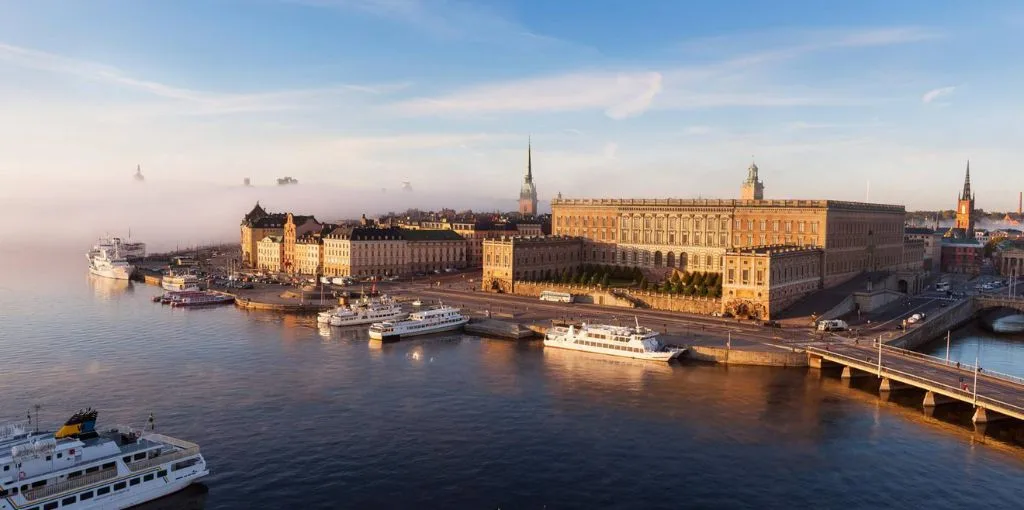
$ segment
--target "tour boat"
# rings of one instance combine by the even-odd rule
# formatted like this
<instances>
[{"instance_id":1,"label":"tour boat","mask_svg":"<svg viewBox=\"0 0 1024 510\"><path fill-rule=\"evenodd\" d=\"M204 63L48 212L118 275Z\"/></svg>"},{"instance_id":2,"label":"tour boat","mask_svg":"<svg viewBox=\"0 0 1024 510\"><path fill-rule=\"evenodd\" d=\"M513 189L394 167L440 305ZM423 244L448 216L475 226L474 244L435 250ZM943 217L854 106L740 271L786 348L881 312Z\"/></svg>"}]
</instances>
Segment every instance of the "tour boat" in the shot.
<instances>
[{"instance_id":1,"label":"tour boat","mask_svg":"<svg viewBox=\"0 0 1024 510\"><path fill-rule=\"evenodd\" d=\"M547 333L544 340L545 347L554 347L624 357L667 362L679 356L684 351L681 349L665 347L657 337L657 333L638 324L634 327L628 327L608 325L592 325L584 324L578 328L574 325L552 327Z\"/></svg>"},{"instance_id":2,"label":"tour boat","mask_svg":"<svg viewBox=\"0 0 1024 510\"><path fill-rule=\"evenodd\" d=\"M120 251L117 245L111 244L105 244L101 242L93 247L87 254L87 258L89 261L89 270L91 274L102 277L123 280L128 280L135 269L127 260Z\"/></svg>"},{"instance_id":3,"label":"tour boat","mask_svg":"<svg viewBox=\"0 0 1024 510\"><path fill-rule=\"evenodd\" d=\"M172 307L192 307L216 305L233 303L235 299L234 296L215 292L201 291L200 292L182 296L180 298L172 300L170 303Z\"/></svg>"},{"instance_id":4,"label":"tour boat","mask_svg":"<svg viewBox=\"0 0 1024 510\"><path fill-rule=\"evenodd\" d=\"M178 491L210 473L198 445L149 431L144 432L121 426L100 432L95 429L97 411L89 409L77 412L56 432L31 431L24 422L0 426L0 510L107 509L123 509L144 503Z\"/></svg>"},{"instance_id":5,"label":"tour boat","mask_svg":"<svg viewBox=\"0 0 1024 510\"><path fill-rule=\"evenodd\" d=\"M407 337L453 330L460 328L470 320L461 314L459 309L447 305L428 310L415 312L409 315L408 319L402 320L390 320L372 324L368 331L371 339L384 341L397 340L403 337Z\"/></svg>"},{"instance_id":6,"label":"tour boat","mask_svg":"<svg viewBox=\"0 0 1024 510\"><path fill-rule=\"evenodd\" d=\"M327 324L340 327L367 324L389 320L404 319L408 314L403 312L399 304L386 295L378 299L362 300L347 307L338 307L333 310L319 313L317 319L319 324Z\"/></svg>"},{"instance_id":7,"label":"tour boat","mask_svg":"<svg viewBox=\"0 0 1024 510\"><path fill-rule=\"evenodd\" d=\"M161 283L162 288L169 291L194 291L199 290L199 279L196 275L188 274L176 275L172 273L162 278Z\"/></svg>"}]
</instances>

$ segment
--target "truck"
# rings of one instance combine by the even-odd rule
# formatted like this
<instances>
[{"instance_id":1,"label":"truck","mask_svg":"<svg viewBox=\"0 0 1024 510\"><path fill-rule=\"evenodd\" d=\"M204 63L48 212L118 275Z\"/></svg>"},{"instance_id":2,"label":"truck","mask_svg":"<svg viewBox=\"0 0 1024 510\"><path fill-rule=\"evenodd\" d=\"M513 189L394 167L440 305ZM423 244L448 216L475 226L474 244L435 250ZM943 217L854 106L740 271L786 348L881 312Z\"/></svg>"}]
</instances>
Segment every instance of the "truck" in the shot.
<instances>
[{"instance_id":1,"label":"truck","mask_svg":"<svg viewBox=\"0 0 1024 510\"><path fill-rule=\"evenodd\" d=\"M817 331L822 332L840 331L844 331L848 329L848 325L845 321L841 320L822 320L817 323Z\"/></svg>"}]
</instances>

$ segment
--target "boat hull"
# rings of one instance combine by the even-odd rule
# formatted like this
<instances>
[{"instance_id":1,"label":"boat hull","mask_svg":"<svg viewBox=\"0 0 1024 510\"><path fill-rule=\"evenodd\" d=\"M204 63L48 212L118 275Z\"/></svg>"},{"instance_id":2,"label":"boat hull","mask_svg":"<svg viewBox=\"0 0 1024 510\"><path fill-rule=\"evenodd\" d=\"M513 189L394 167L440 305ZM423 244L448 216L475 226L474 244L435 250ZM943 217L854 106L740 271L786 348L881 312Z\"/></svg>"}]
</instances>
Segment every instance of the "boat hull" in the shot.
<instances>
[{"instance_id":1,"label":"boat hull","mask_svg":"<svg viewBox=\"0 0 1024 510\"><path fill-rule=\"evenodd\" d=\"M121 280L129 280L131 275L131 270L128 268L117 267L109 268L102 268L90 267L89 270L92 275L100 277Z\"/></svg>"},{"instance_id":2,"label":"boat hull","mask_svg":"<svg viewBox=\"0 0 1024 510\"><path fill-rule=\"evenodd\" d=\"M555 340L545 339L544 344L545 348L549 347L598 354L627 358L663 362L668 362L678 357L683 352L680 350L649 352L637 352L621 351L577 345L573 343Z\"/></svg>"}]
</instances>

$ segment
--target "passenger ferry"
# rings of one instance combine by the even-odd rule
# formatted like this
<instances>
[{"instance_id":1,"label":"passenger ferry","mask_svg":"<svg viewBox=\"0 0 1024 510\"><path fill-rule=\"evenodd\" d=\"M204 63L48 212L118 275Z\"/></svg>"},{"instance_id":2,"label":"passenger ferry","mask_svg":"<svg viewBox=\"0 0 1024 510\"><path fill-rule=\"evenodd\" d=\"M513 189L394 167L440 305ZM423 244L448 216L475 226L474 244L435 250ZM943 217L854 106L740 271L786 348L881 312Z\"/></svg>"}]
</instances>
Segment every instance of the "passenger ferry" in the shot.
<instances>
[{"instance_id":1,"label":"passenger ferry","mask_svg":"<svg viewBox=\"0 0 1024 510\"><path fill-rule=\"evenodd\" d=\"M134 270L134 266L131 265L120 251L117 245L100 243L96 245L87 254L90 274L102 277L123 280L128 280Z\"/></svg>"},{"instance_id":2,"label":"passenger ferry","mask_svg":"<svg viewBox=\"0 0 1024 510\"><path fill-rule=\"evenodd\" d=\"M647 328L641 328L637 322L636 327L628 327L608 325L592 325L584 324L577 329L575 325L553 327L547 333L544 340L545 347L554 347L624 357L667 362L679 356L684 350L675 348L667 348L657 337L657 333Z\"/></svg>"},{"instance_id":3,"label":"passenger ferry","mask_svg":"<svg viewBox=\"0 0 1024 510\"><path fill-rule=\"evenodd\" d=\"M456 308L443 305L433 309L416 312L409 315L408 319L395 321L390 320L372 324L369 330L370 339L383 341L396 340L406 337L454 330L460 328L470 320Z\"/></svg>"},{"instance_id":4,"label":"passenger ferry","mask_svg":"<svg viewBox=\"0 0 1024 510\"><path fill-rule=\"evenodd\" d=\"M196 444L152 432L144 433L120 426L105 432L95 431L97 411L89 409L77 412L56 432L30 432L26 424L0 425L0 510L121 509L144 503L178 491L209 474L206 463Z\"/></svg>"},{"instance_id":5,"label":"passenger ferry","mask_svg":"<svg viewBox=\"0 0 1024 510\"><path fill-rule=\"evenodd\" d=\"M399 320L405 318L408 314L402 310L399 304L386 295L378 299L362 300L347 307L340 306L333 310L319 313L317 319L319 324L326 324L339 327L368 324L389 320Z\"/></svg>"},{"instance_id":6,"label":"passenger ferry","mask_svg":"<svg viewBox=\"0 0 1024 510\"><path fill-rule=\"evenodd\" d=\"M176 275L172 273L162 278L161 283L162 288L169 291L198 291L200 282L198 277L192 274L188 274Z\"/></svg>"}]
</instances>

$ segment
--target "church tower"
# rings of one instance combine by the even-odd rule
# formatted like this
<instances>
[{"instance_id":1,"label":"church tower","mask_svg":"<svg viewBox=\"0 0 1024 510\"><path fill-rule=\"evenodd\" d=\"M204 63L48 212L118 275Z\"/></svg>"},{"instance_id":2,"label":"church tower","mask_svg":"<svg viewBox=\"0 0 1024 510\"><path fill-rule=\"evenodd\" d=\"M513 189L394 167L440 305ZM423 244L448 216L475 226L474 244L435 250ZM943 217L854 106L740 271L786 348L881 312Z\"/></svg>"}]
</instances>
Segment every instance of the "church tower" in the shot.
<instances>
[{"instance_id":1,"label":"church tower","mask_svg":"<svg viewBox=\"0 0 1024 510\"><path fill-rule=\"evenodd\" d=\"M972 193L970 183L969 161L968 160L964 185L962 191L958 197L958 203L956 213L956 218L954 228L963 229L968 238L974 239L975 213L975 197Z\"/></svg>"},{"instance_id":2,"label":"church tower","mask_svg":"<svg viewBox=\"0 0 1024 510\"><path fill-rule=\"evenodd\" d=\"M758 177L758 167L753 161L748 169L748 176L742 185L741 190L741 200L763 200L763 184Z\"/></svg>"},{"instance_id":3,"label":"church tower","mask_svg":"<svg viewBox=\"0 0 1024 510\"><path fill-rule=\"evenodd\" d=\"M536 188L533 182L532 171L532 144L528 139L527 170L524 181L521 188L519 199L519 213L524 216L535 216L537 213L537 193Z\"/></svg>"}]
</instances>

